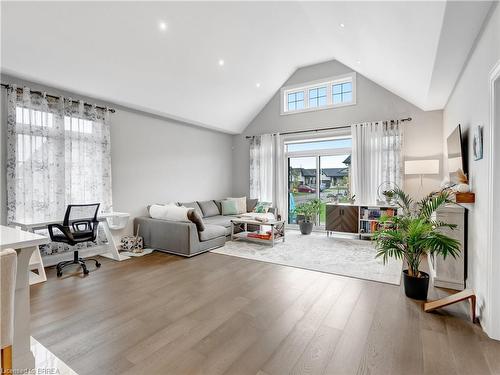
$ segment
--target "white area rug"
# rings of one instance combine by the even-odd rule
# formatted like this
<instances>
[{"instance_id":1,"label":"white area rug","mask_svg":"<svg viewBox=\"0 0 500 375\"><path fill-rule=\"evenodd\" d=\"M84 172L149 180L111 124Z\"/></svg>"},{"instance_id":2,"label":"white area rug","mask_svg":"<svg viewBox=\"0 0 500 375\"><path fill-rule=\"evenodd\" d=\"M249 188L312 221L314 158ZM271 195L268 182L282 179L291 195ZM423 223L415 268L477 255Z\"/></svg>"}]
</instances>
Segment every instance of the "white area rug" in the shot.
<instances>
[{"instance_id":1,"label":"white area rug","mask_svg":"<svg viewBox=\"0 0 500 375\"><path fill-rule=\"evenodd\" d=\"M301 235L299 231L287 230L285 242L277 242L274 247L243 241L228 241L224 247L211 251L216 253L296 267L328 273L399 285L401 279L402 261L391 259L385 266L381 258L375 258L376 250L371 241L350 239L335 237L327 237L325 233L313 233L309 235Z\"/></svg>"}]
</instances>

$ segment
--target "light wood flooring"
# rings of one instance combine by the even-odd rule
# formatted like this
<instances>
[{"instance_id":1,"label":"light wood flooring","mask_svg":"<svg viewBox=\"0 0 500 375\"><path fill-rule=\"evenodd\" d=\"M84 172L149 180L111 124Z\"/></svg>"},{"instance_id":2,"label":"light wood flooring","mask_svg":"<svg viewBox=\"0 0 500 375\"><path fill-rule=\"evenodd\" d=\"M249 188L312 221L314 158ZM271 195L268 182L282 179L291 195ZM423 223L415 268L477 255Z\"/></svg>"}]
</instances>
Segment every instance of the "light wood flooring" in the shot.
<instances>
[{"instance_id":1,"label":"light wood flooring","mask_svg":"<svg viewBox=\"0 0 500 375\"><path fill-rule=\"evenodd\" d=\"M32 335L79 374L231 374L269 375L286 374L500 374L500 343L487 338L478 325L470 324L464 310L451 307L438 313L424 313L420 303L406 298L401 287L209 253L187 259L160 253L116 263L102 257L102 267L85 277L66 272L61 279L57 279L53 268L47 269L48 282L31 287Z\"/></svg>"}]
</instances>

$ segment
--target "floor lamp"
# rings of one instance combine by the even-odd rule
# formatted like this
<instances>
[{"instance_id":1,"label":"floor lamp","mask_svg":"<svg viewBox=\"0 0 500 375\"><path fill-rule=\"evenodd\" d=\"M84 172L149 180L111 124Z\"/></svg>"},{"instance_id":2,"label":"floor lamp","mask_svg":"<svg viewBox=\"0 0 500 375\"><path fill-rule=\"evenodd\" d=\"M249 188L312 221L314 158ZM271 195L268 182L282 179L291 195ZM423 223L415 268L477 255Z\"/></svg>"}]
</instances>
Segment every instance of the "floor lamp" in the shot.
<instances>
[{"instance_id":1,"label":"floor lamp","mask_svg":"<svg viewBox=\"0 0 500 375\"><path fill-rule=\"evenodd\" d=\"M420 191L423 187L423 175L434 175L439 174L439 160L413 160L411 161L405 161L405 175L420 175Z\"/></svg>"}]
</instances>

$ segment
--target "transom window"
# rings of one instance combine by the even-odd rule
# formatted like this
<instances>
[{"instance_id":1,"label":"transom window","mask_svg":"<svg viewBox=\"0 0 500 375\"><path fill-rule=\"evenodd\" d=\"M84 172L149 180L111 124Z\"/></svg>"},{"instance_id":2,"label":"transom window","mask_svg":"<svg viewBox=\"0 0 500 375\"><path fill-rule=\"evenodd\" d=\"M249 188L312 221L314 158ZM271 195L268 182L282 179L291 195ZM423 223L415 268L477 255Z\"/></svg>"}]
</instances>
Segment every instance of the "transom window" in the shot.
<instances>
[{"instance_id":1,"label":"transom window","mask_svg":"<svg viewBox=\"0 0 500 375\"><path fill-rule=\"evenodd\" d=\"M296 91L298 92L289 93L287 94L288 102L287 108L292 111L295 110L299 110L304 108L304 91Z\"/></svg>"},{"instance_id":2,"label":"transom window","mask_svg":"<svg viewBox=\"0 0 500 375\"><path fill-rule=\"evenodd\" d=\"M281 88L281 114L287 114L324 109L356 104L356 72L328 78L323 80L310 82L298 85L289 86Z\"/></svg>"},{"instance_id":3,"label":"transom window","mask_svg":"<svg viewBox=\"0 0 500 375\"><path fill-rule=\"evenodd\" d=\"M352 82L344 82L346 83L342 83L334 84L332 88L333 96L333 104L347 103L352 101Z\"/></svg>"}]
</instances>

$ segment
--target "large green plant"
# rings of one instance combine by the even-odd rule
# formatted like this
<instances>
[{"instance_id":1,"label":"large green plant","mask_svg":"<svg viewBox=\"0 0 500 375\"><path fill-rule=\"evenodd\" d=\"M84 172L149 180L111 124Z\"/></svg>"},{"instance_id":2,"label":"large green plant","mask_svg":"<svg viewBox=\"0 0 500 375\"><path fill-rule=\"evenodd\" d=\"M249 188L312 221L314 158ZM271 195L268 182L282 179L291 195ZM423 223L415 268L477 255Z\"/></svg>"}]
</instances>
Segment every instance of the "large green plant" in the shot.
<instances>
[{"instance_id":1,"label":"large green plant","mask_svg":"<svg viewBox=\"0 0 500 375\"><path fill-rule=\"evenodd\" d=\"M460 243L456 240L445 235L439 229L444 227L455 229L456 225L435 221L432 214L440 207L450 202L447 193L441 193L435 196L428 196L415 204L410 196L400 189L395 189L393 191L396 204L402 209L402 214L394 217L382 217L381 225L374 237L378 251L376 257L383 257L384 263L391 257L405 260L408 265L408 272L410 276L420 277L420 263L424 254L437 254L445 258L449 255L455 258L460 254Z\"/></svg>"},{"instance_id":2,"label":"large green plant","mask_svg":"<svg viewBox=\"0 0 500 375\"><path fill-rule=\"evenodd\" d=\"M310 201L298 204L294 210L294 212L298 217L299 215L304 222L315 222L317 216L320 212L321 206L321 201L317 198Z\"/></svg>"}]
</instances>

